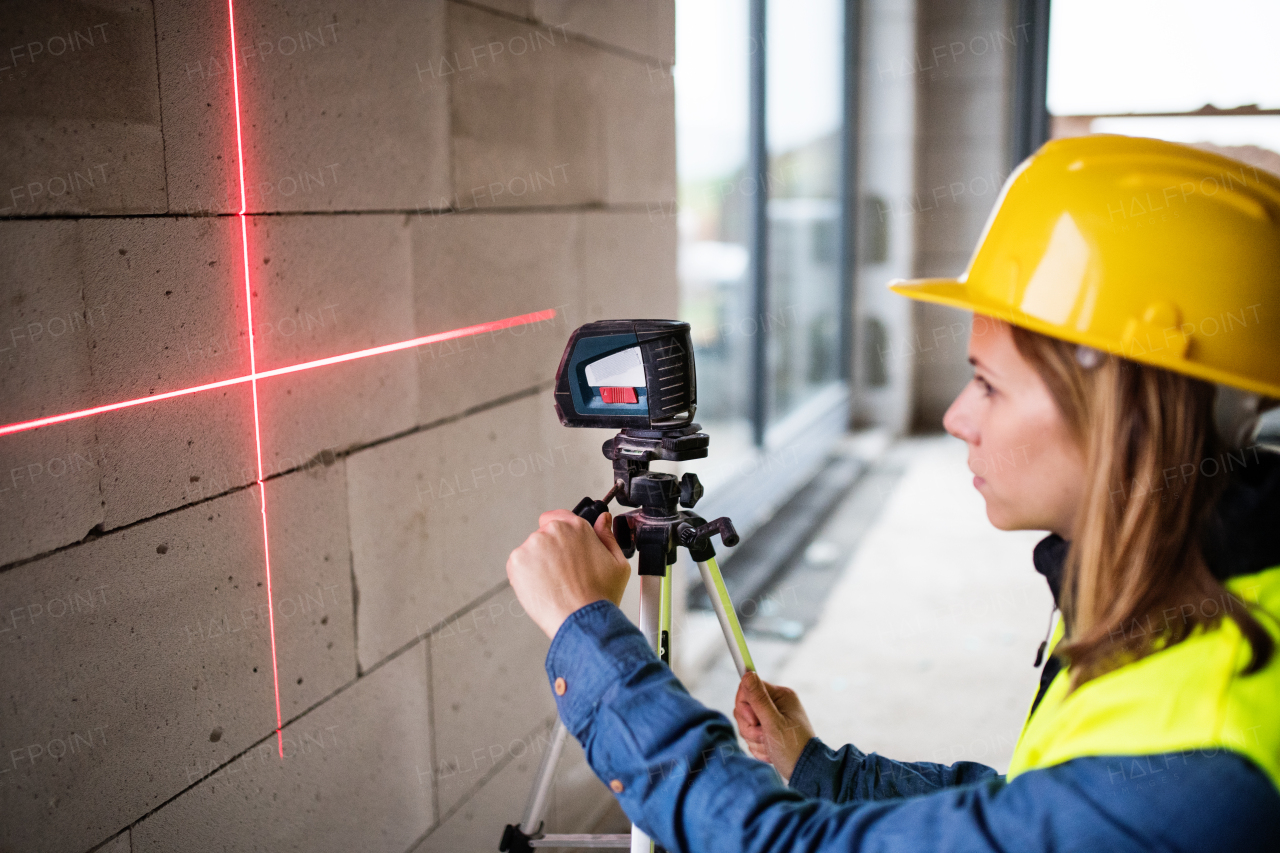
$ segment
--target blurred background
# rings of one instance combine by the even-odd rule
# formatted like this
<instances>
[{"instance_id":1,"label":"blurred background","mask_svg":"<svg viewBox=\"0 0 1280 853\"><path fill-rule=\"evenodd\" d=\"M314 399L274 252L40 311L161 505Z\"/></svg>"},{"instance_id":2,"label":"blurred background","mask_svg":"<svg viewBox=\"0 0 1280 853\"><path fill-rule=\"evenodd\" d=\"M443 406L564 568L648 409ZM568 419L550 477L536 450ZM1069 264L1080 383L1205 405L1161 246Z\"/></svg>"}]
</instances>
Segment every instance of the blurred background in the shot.
<instances>
[{"instance_id":1,"label":"blurred background","mask_svg":"<svg viewBox=\"0 0 1280 853\"><path fill-rule=\"evenodd\" d=\"M726 563L729 586L756 641L762 674L798 690L824 739L900 757L948 761L960 757L1005 767L1035 683L1034 649L1047 627L1051 601L1028 559L1036 534L1000 534L987 523L979 496L967 485L963 445L949 438L910 438L940 431L942 413L968 378L966 313L902 300L884 290L893 277L952 276L963 270L1009 171L1048 138L1112 132L1189 143L1280 175L1280 60L1262 35L1280 23L1280 8L1266 2L862 2L748 3L677 0L676 88L680 310L694 328L701 379L699 416L714 437L707 500L757 531ZM704 700L730 713L736 678L699 589L693 589L687 678Z\"/></svg>"},{"instance_id":2,"label":"blurred background","mask_svg":"<svg viewBox=\"0 0 1280 853\"><path fill-rule=\"evenodd\" d=\"M692 324L699 377L698 420L712 438L710 458L689 465L707 486L699 514L732 516L744 539L721 562L762 675L797 690L822 738L905 759L1007 763L1039 674L1032 663L1049 621L1051 599L1029 556L1040 534L996 532L970 482L963 445L940 432L943 411L968 380L969 315L891 295L891 278L960 274L1011 170L1050 137L1111 132L1189 142L1280 174L1280 7L1264 0L402 0L179 0L0 3L0 666L0 850L495 850L504 824L518 820L555 717L542 666L548 643L524 615L504 578L505 555L533 529L539 512L609 488L600 431L562 429L551 410L551 382L569 332L592 319L677 316ZM729 714L737 680L696 572L682 556L674 642L676 671L698 697ZM559 763L547 830L623 832L626 820L572 743ZM161 400L148 397L534 313L538 321ZM30 420L74 412L85 416L34 429ZM139 405L95 414L84 410L127 400Z\"/></svg>"}]
</instances>

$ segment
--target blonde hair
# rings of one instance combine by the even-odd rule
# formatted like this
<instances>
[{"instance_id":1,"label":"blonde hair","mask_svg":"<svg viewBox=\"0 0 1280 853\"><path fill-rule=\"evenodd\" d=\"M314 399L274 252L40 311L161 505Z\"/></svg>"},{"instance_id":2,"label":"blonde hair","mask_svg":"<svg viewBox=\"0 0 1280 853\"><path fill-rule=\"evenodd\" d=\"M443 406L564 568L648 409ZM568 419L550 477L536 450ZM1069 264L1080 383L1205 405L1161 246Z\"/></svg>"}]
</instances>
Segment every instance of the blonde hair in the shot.
<instances>
[{"instance_id":1,"label":"blonde hair","mask_svg":"<svg viewBox=\"0 0 1280 853\"><path fill-rule=\"evenodd\" d=\"M1220 458L1224 450L1214 427L1214 386L1201 380L1104 354L1012 325L1013 343L1044 381L1085 456L1087 468L1084 495L1066 560L1061 598L1066 633L1056 652L1071 662L1073 689L1105 672L1186 639L1195 629L1215 627L1225 615L1233 618L1251 645L1252 657L1245 674L1257 671L1269 661L1275 643L1244 603L1227 591L1209 570L1201 549L1202 531L1227 478L1204 475L1204 460Z\"/></svg>"}]
</instances>

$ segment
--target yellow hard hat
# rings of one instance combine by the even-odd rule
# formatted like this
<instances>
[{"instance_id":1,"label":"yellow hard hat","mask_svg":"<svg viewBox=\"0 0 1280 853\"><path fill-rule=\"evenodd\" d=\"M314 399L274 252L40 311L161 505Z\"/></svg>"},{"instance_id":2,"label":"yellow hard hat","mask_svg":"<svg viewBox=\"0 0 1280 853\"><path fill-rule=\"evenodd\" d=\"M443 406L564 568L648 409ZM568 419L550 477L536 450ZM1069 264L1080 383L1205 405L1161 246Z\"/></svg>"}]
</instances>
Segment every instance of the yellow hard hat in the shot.
<instances>
[{"instance_id":1,"label":"yellow hard hat","mask_svg":"<svg viewBox=\"0 0 1280 853\"><path fill-rule=\"evenodd\" d=\"M1050 141L1018 167L1005 184L968 267L960 277L893 281L889 288L908 297L988 314L1034 331L1177 372L1272 397L1280 397L1280 178L1235 160L1182 145L1157 140L1109 135L1092 135Z\"/></svg>"}]
</instances>

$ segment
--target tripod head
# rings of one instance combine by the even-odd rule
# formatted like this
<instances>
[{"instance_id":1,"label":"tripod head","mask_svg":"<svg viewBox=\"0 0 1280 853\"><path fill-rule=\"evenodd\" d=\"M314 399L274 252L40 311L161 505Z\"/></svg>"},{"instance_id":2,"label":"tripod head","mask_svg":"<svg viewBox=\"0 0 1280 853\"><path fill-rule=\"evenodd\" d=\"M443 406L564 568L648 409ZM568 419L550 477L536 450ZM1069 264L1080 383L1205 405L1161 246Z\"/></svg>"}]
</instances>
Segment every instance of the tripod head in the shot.
<instances>
[{"instance_id":1,"label":"tripod head","mask_svg":"<svg viewBox=\"0 0 1280 853\"><path fill-rule=\"evenodd\" d=\"M621 505L637 508L614 519L614 534L627 557L639 549L641 575L662 575L675 560L676 547L683 544L698 563L715 556L709 538L718 532L726 546L737 545L738 537L727 517L711 523L678 507L693 508L704 492L696 474L688 472L678 480L672 474L649 471L652 461L685 461L707 457L710 439L692 419L696 410L696 378L689 323L666 320L612 320L586 324L572 333L556 375L555 405L562 424L569 427L621 428L618 434L604 443L603 454L613 462L614 494ZM586 499L574 511L593 519L605 510L605 503Z\"/></svg>"}]
</instances>

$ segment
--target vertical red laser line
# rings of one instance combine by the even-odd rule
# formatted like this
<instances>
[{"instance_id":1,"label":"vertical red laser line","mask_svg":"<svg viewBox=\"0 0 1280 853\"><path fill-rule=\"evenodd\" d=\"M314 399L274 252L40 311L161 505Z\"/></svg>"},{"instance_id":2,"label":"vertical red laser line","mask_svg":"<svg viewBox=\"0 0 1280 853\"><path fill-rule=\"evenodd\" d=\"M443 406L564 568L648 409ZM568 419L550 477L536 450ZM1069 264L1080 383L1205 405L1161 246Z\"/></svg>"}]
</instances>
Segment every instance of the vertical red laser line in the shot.
<instances>
[{"instance_id":1,"label":"vertical red laser line","mask_svg":"<svg viewBox=\"0 0 1280 853\"><path fill-rule=\"evenodd\" d=\"M240 102L239 93L233 0L228 0L228 7L231 55L230 59L233 76L233 90L235 111L240 197L241 204L237 215L240 221L248 327L251 381L258 484L262 522L274 694L277 723L276 730L279 754L283 759L282 720L278 671L270 558L268 521L262 460L258 392L257 385L251 284L247 235L246 202Z\"/></svg>"}]
</instances>

